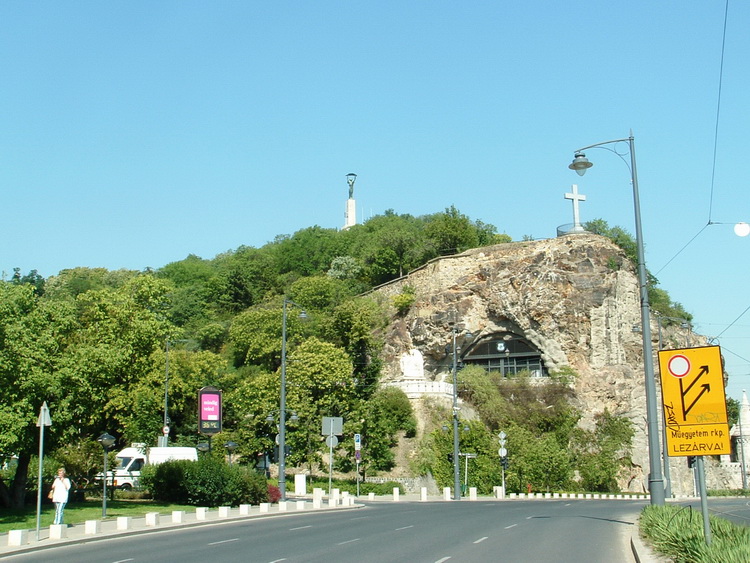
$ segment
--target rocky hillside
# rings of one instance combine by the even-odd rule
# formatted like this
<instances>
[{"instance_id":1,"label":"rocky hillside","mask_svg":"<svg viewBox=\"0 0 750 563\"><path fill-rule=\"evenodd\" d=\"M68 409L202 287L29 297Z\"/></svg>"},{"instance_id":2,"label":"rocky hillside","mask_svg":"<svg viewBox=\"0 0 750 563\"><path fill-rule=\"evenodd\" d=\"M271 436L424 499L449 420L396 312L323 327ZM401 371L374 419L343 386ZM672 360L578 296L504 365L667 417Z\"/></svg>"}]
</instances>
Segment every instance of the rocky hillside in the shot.
<instances>
[{"instance_id":1,"label":"rocky hillside","mask_svg":"<svg viewBox=\"0 0 750 563\"><path fill-rule=\"evenodd\" d=\"M461 356L465 359L477 342L498 337L524 341L537 351L546 373L570 366L578 375L573 384L577 406L585 414L580 424L585 427L592 426L594 415L605 410L632 419L636 429L632 457L635 467L622 488L637 491L647 490L648 459L645 426L646 408L640 327L640 305L636 271L621 250L605 238L587 232L546 240L503 244L471 250L458 255L434 260L404 277L376 289L376 293L387 299L412 288L417 299L406 315L394 317L386 339L384 381L403 388L419 408L419 402L440 397L448 401L451 392L452 342L454 326ZM692 345L706 344L696 334ZM544 384L546 377L539 377L539 384ZM653 327L654 339L659 332Z\"/></svg>"}]
</instances>

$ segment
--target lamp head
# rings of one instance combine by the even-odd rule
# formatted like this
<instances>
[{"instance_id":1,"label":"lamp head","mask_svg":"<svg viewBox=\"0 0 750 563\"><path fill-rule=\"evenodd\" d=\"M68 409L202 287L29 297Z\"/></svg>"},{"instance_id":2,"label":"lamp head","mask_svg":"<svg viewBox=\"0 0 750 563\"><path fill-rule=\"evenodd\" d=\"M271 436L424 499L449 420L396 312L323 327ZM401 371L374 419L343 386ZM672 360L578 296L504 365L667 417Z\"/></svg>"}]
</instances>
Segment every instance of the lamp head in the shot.
<instances>
[{"instance_id":1,"label":"lamp head","mask_svg":"<svg viewBox=\"0 0 750 563\"><path fill-rule=\"evenodd\" d=\"M583 176L588 168L592 167L594 165L586 157L584 153L580 152L577 152L573 161L569 166L569 169L575 170L578 175Z\"/></svg>"},{"instance_id":2,"label":"lamp head","mask_svg":"<svg viewBox=\"0 0 750 563\"><path fill-rule=\"evenodd\" d=\"M354 182L356 181L357 175L354 173L350 173L346 175L346 179L349 186L353 186Z\"/></svg>"},{"instance_id":3,"label":"lamp head","mask_svg":"<svg viewBox=\"0 0 750 563\"><path fill-rule=\"evenodd\" d=\"M102 446L106 451L114 445L116 439L105 431L97 440Z\"/></svg>"}]
</instances>

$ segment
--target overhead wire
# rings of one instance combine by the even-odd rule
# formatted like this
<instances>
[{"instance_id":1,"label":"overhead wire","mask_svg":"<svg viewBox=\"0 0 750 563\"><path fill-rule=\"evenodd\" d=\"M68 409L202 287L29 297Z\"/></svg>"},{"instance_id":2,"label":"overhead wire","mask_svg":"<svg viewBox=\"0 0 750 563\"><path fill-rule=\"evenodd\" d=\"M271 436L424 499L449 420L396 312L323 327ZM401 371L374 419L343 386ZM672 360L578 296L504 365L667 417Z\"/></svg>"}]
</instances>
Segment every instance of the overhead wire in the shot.
<instances>
[{"instance_id":1,"label":"overhead wire","mask_svg":"<svg viewBox=\"0 0 750 563\"><path fill-rule=\"evenodd\" d=\"M712 160L712 168L709 195L709 210L707 223L671 258L655 273L657 275L676 259L680 254L698 238L709 225L718 224L712 220L712 214L715 184L715 178L718 148L718 141L720 120L725 51L727 31L729 0L726 0L721 47L718 83L717 99L715 119L713 151Z\"/></svg>"}]
</instances>

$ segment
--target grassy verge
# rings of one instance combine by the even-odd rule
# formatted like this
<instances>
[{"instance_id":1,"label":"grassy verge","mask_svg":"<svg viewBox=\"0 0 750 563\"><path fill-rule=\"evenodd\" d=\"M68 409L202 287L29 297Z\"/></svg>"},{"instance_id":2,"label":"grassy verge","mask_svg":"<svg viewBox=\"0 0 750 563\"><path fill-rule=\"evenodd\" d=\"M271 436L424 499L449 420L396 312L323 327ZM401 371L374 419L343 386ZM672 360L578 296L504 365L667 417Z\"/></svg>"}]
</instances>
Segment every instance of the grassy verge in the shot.
<instances>
[{"instance_id":1,"label":"grassy verge","mask_svg":"<svg viewBox=\"0 0 750 563\"><path fill-rule=\"evenodd\" d=\"M171 510L178 510L195 511L195 506L161 503L149 500L109 500L107 504L107 520L122 516L140 517L149 512L159 512L163 514L171 514ZM18 510L0 510L0 533L15 529L36 529L36 506ZM66 524L73 524L82 523L88 520L102 519L102 501L73 502L65 507L64 520ZM47 527L52 524L54 516L54 506L50 504L43 504L41 518L41 527Z\"/></svg>"},{"instance_id":2,"label":"grassy verge","mask_svg":"<svg viewBox=\"0 0 750 563\"><path fill-rule=\"evenodd\" d=\"M712 536L711 546L706 545L703 527L702 514L687 507L667 506L648 506L641 512L640 523L641 533L657 552L671 558L675 561L717 563L745 563L750 560L750 528L737 525L727 520L713 516L709 516Z\"/></svg>"}]
</instances>

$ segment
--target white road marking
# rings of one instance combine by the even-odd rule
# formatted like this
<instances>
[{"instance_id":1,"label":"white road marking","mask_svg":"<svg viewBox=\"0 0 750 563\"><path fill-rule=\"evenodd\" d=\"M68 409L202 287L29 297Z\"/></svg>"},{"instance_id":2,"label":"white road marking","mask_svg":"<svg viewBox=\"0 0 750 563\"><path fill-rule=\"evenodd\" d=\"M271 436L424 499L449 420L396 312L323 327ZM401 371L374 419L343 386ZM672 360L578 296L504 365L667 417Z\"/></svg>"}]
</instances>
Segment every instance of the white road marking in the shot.
<instances>
[{"instance_id":1,"label":"white road marking","mask_svg":"<svg viewBox=\"0 0 750 563\"><path fill-rule=\"evenodd\" d=\"M286 557L281 559L279 559L271 561L270 563L279 563L283 561L287 561Z\"/></svg>"},{"instance_id":2,"label":"white road marking","mask_svg":"<svg viewBox=\"0 0 750 563\"><path fill-rule=\"evenodd\" d=\"M399 531L409 529L415 527L412 525L408 526L402 527L400 528L398 528L394 531Z\"/></svg>"},{"instance_id":3,"label":"white road marking","mask_svg":"<svg viewBox=\"0 0 750 563\"><path fill-rule=\"evenodd\" d=\"M516 524L512 524L514 525L506 526L505 529L510 529L518 525Z\"/></svg>"},{"instance_id":4,"label":"white road marking","mask_svg":"<svg viewBox=\"0 0 750 563\"><path fill-rule=\"evenodd\" d=\"M475 544L481 543L482 542L489 538L487 537L482 537L473 542Z\"/></svg>"},{"instance_id":5,"label":"white road marking","mask_svg":"<svg viewBox=\"0 0 750 563\"><path fill-rule=\"evenodd\" d=\"M305 525L307 526L302 526L289 529L290 531L294 531L304 529L313 527L310 525Z\"/></svg>"},{"instance_id":6,"label":"white road marking","mask_svg":"<svg viewBox=\"0 0 750 563\"><path fill-rule=\"evenodd\" d=\"M452 558L450 557L445 557L443 558L438 560L434 563L443 563L448 560Z\"/></svg>"},{"instance_id":7,"label":"white road marking","mask_svg":"<svg viewBox=\"0 0 750 563\"><path fill-rule=\"evenodd\" d=\"M129 558L127 559L119 560L112 563L124 563L135 560L133 558Z\"/></svg>"},{"instance_id":8,"label":"white road marking","mask_svg":"<svg viewBox=\"0 0 750 563\"><path fill-rule=\"evenodd\" d=\"M232 538L234 539L230 539L213 542L208 543L207 545L218 545L220 544L233 542L239 540L239 538Z\"/></svg>"},{"instance_id":9,"label":"white road marking","mask_svg":"<svg viewBox=\"0 0 750 563\"><path fill-rule=\"evenodd\" d=\"M344 545L350 543L357 542L355 541L360 541L360 538L356 538L354 539L341 542L340 542L336 545Z\"/></svg>"}]
</instances>

